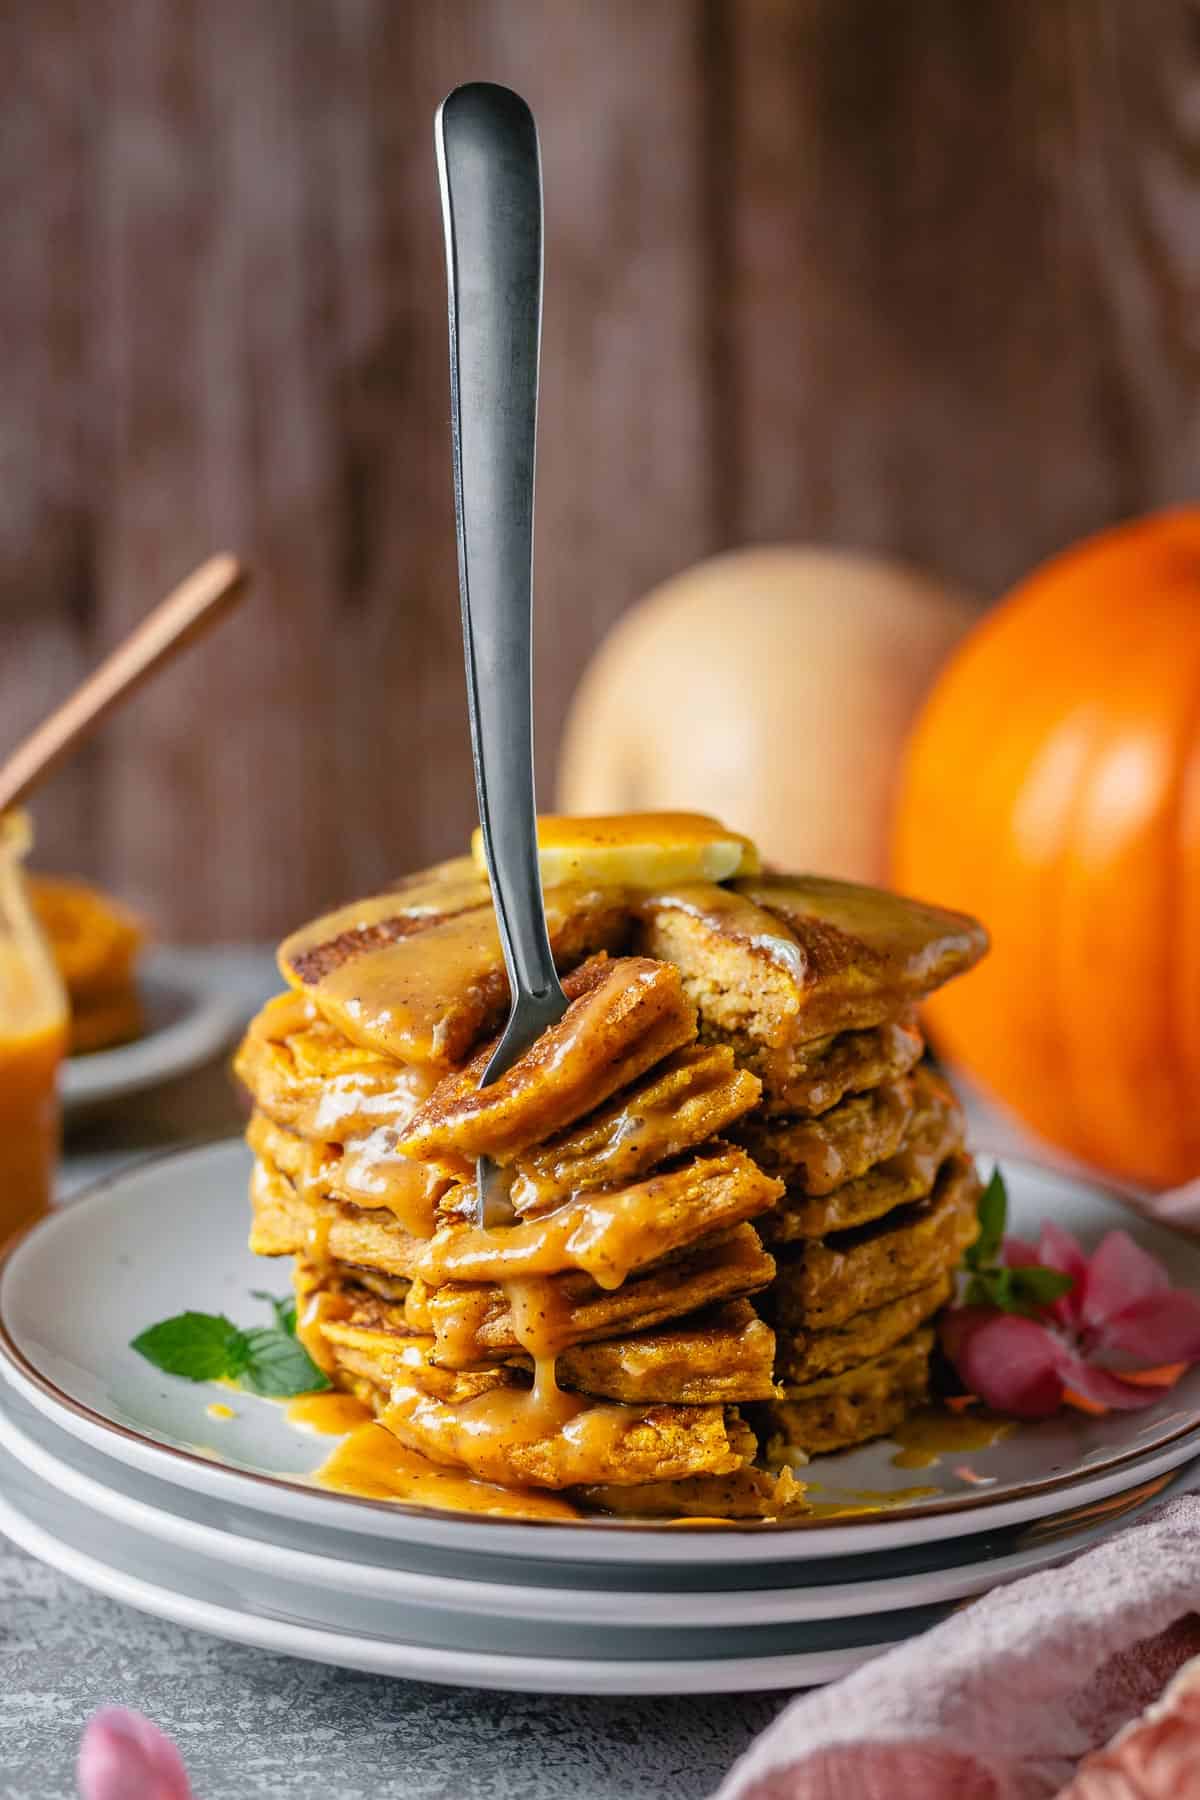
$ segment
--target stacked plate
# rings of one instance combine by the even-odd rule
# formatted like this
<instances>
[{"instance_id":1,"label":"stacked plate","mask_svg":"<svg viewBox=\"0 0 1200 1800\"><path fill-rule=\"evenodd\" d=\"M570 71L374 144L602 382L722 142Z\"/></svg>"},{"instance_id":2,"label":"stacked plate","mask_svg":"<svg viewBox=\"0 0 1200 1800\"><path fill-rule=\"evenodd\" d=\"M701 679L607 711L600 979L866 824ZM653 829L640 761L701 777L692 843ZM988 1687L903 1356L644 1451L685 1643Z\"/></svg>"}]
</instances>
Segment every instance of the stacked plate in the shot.
<instances>
[{"instance_id":1,"label":"stacked plate","mask_svg":"<svg viewBox=\"0 0 1200 1800\"><path fill-rule=\"evenodd\" d=\"M0 1525L21 1546L97 1590L164 1618L264 1648L385 1674L487 1687L587 1693L672 1693L795 1687L831 1679L943 1617L961 1600L1060 1560L1104 1538L1156 1498L1200 1480L1200 1373L1193 1369L1164 1400L1137 1414L1059 1417L976 1448L914 1449L883 1443L814 1462L807 1472L817 1510L798 1524L746 1527L523 1522L437 1512L330 1492L311 1479L333 1445L290 1424L283 1406L162 1376L127 1346L147 1324L191 1308L251 1321L265 1268L245 1250L247 1152L234 1142L172 1156L118 1177L26 1235L7 1256L0 1278ZM1013 1229L1029 1236L1052 1217L1089 1243L1123 1226L1169 1262L1176 1284L1200 1287L1200 1250L1139 1223L1104 1193L1056 1175L1008 1164Z\"/></svg>"}]
</instances>

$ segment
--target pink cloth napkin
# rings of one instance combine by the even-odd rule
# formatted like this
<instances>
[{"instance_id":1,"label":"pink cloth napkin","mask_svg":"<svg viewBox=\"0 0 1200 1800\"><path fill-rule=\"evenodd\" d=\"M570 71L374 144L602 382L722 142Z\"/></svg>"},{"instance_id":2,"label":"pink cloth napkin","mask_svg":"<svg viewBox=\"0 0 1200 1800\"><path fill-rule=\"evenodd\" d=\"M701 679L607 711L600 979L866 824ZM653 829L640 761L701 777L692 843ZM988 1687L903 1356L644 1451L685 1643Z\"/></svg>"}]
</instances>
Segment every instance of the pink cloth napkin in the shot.
<instances>
[{"instance_id":1,"label":"pink cloth napkin","mask_svg":"<svg viewBox=\"0 0 1200 1800\"><path fill-rule=\"evenodd\" d=\"M1200 1495L1163 1502L1138 1523L1069 1563L991 1592L925 1634L881 1656L839 1683L797 1698L736 1765L715 1800L1048 1800L1079 1776L1070 1800L1190 1800L1200 1796L1200 1733L1190 1736L1189 1776L1180 1778L1178 1757L1169 1783L1132 1785L1123 1775L1078 1766L1160 1697L1173 1676L1200 1651ZM1200 1696L1192 1683L1182 1712L1190 1718L1200 1712Z\"/></svg>"}]
</instances>

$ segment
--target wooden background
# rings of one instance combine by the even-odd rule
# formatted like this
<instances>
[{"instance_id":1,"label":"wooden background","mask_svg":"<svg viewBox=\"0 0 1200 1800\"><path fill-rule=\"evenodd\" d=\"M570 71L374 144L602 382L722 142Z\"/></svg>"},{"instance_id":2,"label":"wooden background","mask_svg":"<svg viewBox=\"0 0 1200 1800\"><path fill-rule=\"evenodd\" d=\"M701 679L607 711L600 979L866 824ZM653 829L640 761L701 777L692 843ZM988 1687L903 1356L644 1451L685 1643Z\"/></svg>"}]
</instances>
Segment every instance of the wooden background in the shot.
<instances>
[{"instance_id":1,"label":"wooden background","mask_svg":"<svg viewBox=\"0 0 1200 1800\"><path fill-rule=\"evenodd\" d=\"M569 691L606 626L647 587L698 557L740 541L808 538L898 551L990 595L1066 539L1145 505L1195 496L1200 465L1200 13L1179 0L7 0L0 13L0 730L11 742L188 566L219 545L243 550L260 572L255 599L222 636L138 700L39 807L43 862L99 875L155 914L164 932L195 939L270 935L325 903L460 845L474 815L459 646L448 456L444 284L430 124L438 99L460 79L497 78L525 91L541 122L546 179L547 283L538 529L538 728L544 792Z\"/></svg>"}]
</instances>

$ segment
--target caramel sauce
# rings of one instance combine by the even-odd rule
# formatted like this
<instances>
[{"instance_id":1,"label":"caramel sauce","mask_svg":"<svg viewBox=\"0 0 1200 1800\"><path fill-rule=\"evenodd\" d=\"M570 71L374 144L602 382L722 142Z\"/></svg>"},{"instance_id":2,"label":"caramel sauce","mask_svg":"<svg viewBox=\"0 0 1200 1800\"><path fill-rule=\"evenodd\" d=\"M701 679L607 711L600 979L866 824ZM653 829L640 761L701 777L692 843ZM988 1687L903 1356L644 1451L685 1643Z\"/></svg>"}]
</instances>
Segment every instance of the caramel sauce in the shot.
<instances>
[{"instance_id":1,"label":"caramel sauce","mask_svg":"<svg viewBox=\"0 0 1200 1800\"><path fill-rule=\"evenodd\" d=\"M58 1149L58 1124L57 1073L67 1046L67 1024L64 1017L26 1031L0 1032L0 1242L47 1212L53 1189Z\"/></svg>"},{"instance_id":2,"label":"caramel sauce","mask_svg":"<svg viewBox=\"0 0 1200 1800\"><path fill-rule=\"evenodd\" d=\"M376 1120L399 1129L410 1119L432 1092L439 1077L434 1069L397 1064L394 1079L381 1089L372 1079L349 1072L326 1080L311 1116L311 1136L338 1141L361 1134L364 1126L371 1127Z\"/></svg>"},{"instance_id":3,"label":"caramel sauce","mask_svg":"<svg viewBox=\"0 0 1200 1800\"><path fill-rule=\"evenodd\" d=\"M362 1139L347 1141L333 1171L338 1193L357 1206L381 1208L391 1212L405 1230L417 1237L431 1238L435 1232L437 1202L449 1185L444 1177L408 1157L396 1148L397 1129L389 1123Z\"/></svg>"},{"instance_id":4,"label":"caramel sauce","mask_svg":"<svg viewBox=\"0 0 1200 1800\"><path fill-rule=\"evenodd\" d=\"M983 1412L955 1414L946 1410L929 1408L909 1416L888 1435L902 1448L891 1459L894 1466L906 1469L919 1469L935 1466L944 1455L986 1448L1011 1435L1017 1428L1015 1420L1000 1418Z\"/></svg>"},{"instance_id":5,"label":"caramel sauce","mask_svg":"<svg viewBox=\"0 0 1200 1800\"><path fill-rule=\"evenodd\" d=\"M545 1492L487 1483L458 1470L439 1465L403 1445L383 1426L371 1423L358 1426L345 1437L311 1479L323 1489L383 1501L407 1502L434 1508L518 1519L578 1520L580 1516L576 1508L554 1495Z\"/></svg>"},{"instance_id":6,"label":"caramel sauce","mask_svg":"<svg viewBox=\"0 0 1200 1800\"><path fill-rule=\"evenodd\" d=\"M329 1252L329 1239L333 1222L332 1215L316 1214L307 1226L305 1234L305 1251L310 1262L318 1268L328 1267L331 1260Z\"/></svg>"},{"instance_id":7,"label":"caramel sauce","mask_svg":"<svg viewBox=\"0 0 1200 1800\"><path fill-rule=\"evenodd\" d=\"M674 1245L668 1224L658 1217L656 1183L652 1180L633 1188L584 1197L536 1220L496 1228L452 1227L439 1232L419 1261L418 1271L429 1283L494 1281L506 1286L519 1278L550 1275L574 1268L589 1273L601 1288L617 1289L633 1268L652 1261Z\"/></svg>"},{"instance_id":8,"label":"caramel sauce","mask_svg":"<svg viewBox=\"0 0 1200 1800\"><path fill-rule=\"evenodd\" d=\"M493 1389L457 1404L445 1404L418 1387L396 1382L382 1417L386 1427L404 1440L411 1432L431 1459L462 1467L484 1480L508 1486L521 1484L513 1452L523 1446L546 1443L555 1488L587 1485L609 1477L623 1437L642 1415L637 1408L594 1401L559 1390L548 1359L542 1359L541 1380L530 1387L512 1385Z\"/></svg>"},{"instance_id":9,"label":"caramel sauce","mask_svg":"<svg viewBox=\"0 0 1200 1800\"><path fill-rule=\"evenodd\" d=\"M351 1394L338 1391L324 1391L297 1396L286 1405L286 1416L289 1422L300 1428L319 1435L341 1436L371 1421L372 1415L370 1408Z\"/></svg>"},{"instance_id":10,"label":"caramel sauce","mask_svg":"<svg viewBox=\"0 0 1200 1800\"><path fill-rule=\"evenodd\" d=\"M327 1375L333 1374L336 1366L336 1359L321 1329L323 1320L343 1317L347 1305L340 1295L318 1289L307 1294L297 1293L298 1300L295 1335L314 1363Z\"/></svg>"}]
</instances>

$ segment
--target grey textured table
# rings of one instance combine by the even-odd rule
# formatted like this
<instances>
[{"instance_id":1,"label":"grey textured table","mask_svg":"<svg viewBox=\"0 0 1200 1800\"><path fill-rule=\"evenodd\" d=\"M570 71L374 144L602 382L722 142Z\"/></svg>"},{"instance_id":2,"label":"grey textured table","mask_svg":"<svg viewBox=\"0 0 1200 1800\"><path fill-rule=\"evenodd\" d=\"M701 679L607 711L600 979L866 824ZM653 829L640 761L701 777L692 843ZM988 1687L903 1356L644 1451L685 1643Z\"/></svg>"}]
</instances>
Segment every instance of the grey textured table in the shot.
<instances>
[{"instance_id":1,"label":"grey textured table","mask_svg":"<svg viewBox=\"0 0 1200 1800\"><path fill-rule=\"evenodd\" d=\"M72 1769L81 1728L93 1709L113 1701L134 1706L161 1724L181 1745L199 1800L304 1800L563 1800L701 1800L785 1700L781 1695L615 1701L484 1693L385 1680L258 1652L160 1622L100 1597L26 1557L0 1537L0 1800L67 1800L74 1792ZM84 1125L71 1135L64 1171L64 1196L124 1163L189 1139L226 1135L240 1128L241 1114L223 1065L219 1063ZM277 984L266 952L197 953L252 1010Z\"/></svg>"}]
</instances>

